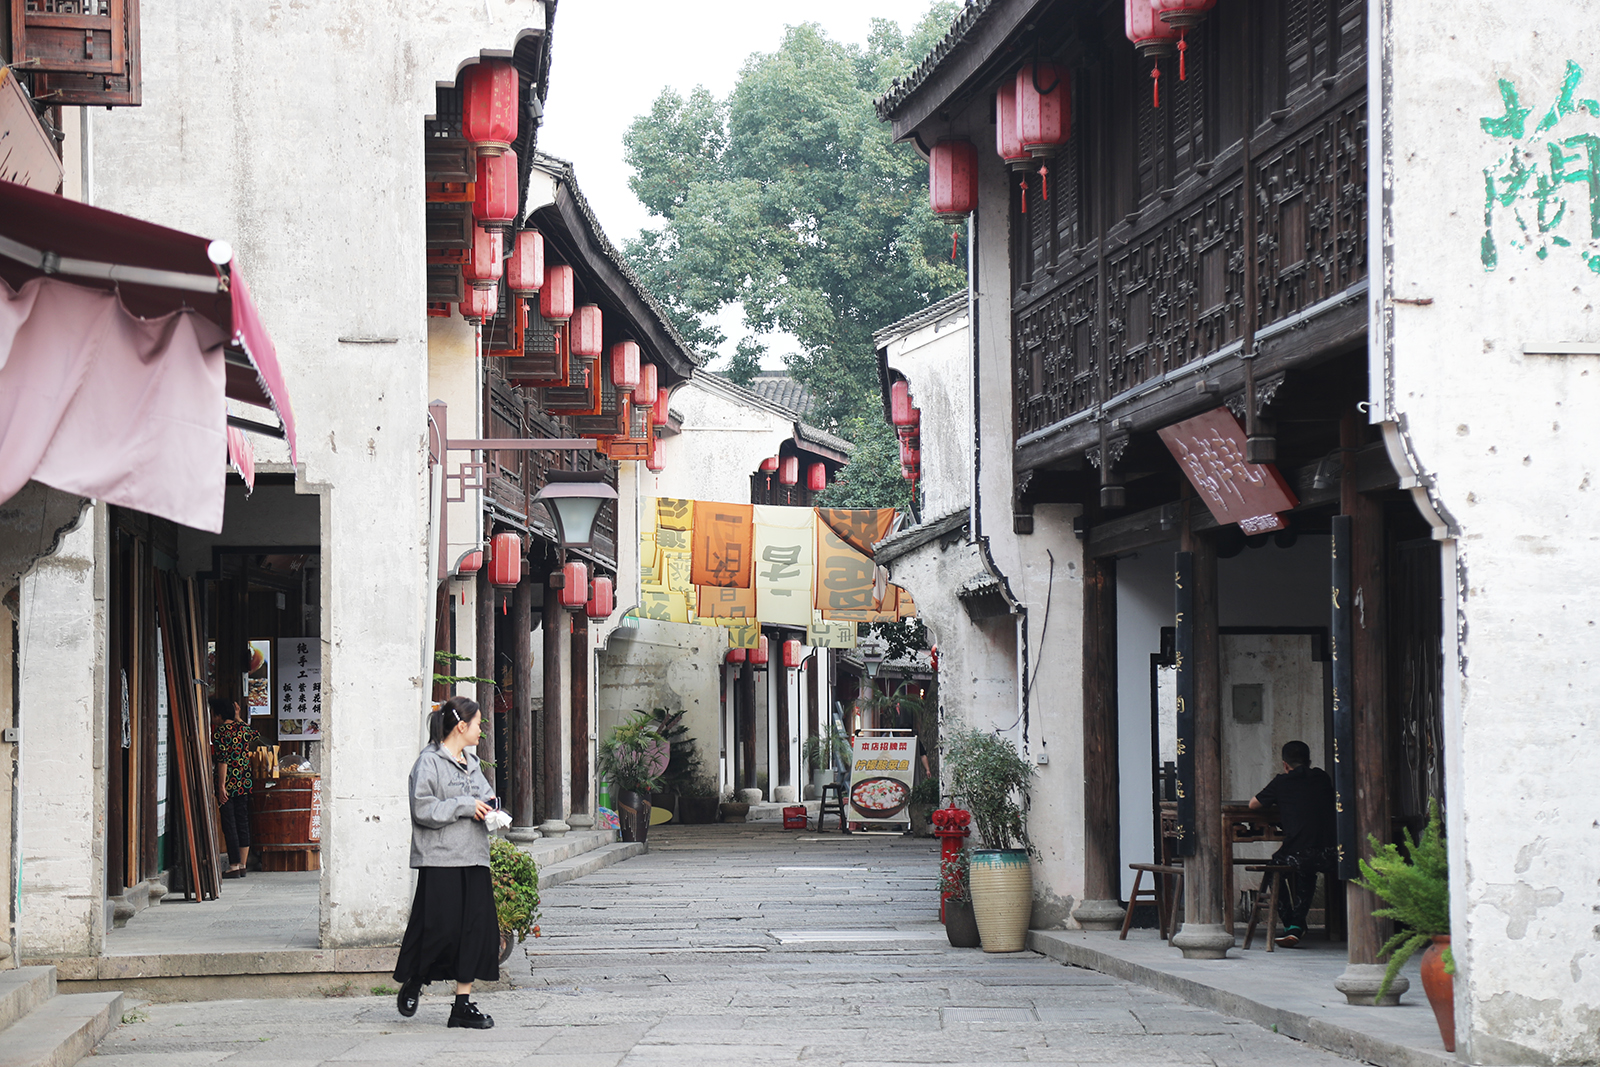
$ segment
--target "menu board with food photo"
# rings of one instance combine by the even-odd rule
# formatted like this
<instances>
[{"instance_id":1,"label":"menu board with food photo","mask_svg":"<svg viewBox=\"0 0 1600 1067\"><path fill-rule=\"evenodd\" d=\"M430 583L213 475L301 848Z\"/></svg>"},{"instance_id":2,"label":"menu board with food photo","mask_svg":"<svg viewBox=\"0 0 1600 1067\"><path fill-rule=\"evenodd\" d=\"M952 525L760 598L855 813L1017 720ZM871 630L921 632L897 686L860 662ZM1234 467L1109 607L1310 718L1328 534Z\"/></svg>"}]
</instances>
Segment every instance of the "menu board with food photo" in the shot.
<instances>
[{"instance_id":1,"label":"menu board with food photo","mask_svg":"<svg viewBox=\"0 0 1600 1067\"><path fill-rule=\"evenodd\" d=\"M283 638L278 641L277 716L279 739L321 740L322 735L322 685L320 656L321 646L318 638Z\"/></svg>"},{"instance_id":2,"label":"menu board with food photo","mask_svg":"<svg viewBox=\"0 0 1600 1067\"><path fill-rule=\"evenodd\" d=\"M861 734L854 739L850 795L851 820L910 823L909 802L912 789L917 746L916 736L908 732L893 731L874 734Z\"/></svg>"},{"instance_id":3,"label":"menu board with food photo","mask_svg":"<svg viewBox=\"0 0 1600 1067\"><path fill-rule=\"evenodd\" d=\"M266 716L272 714L271 673L272 651L272 639L256 639L248 642L248 664L244 681L248 715L253 716Z\"/></svg>"}]
</instances>

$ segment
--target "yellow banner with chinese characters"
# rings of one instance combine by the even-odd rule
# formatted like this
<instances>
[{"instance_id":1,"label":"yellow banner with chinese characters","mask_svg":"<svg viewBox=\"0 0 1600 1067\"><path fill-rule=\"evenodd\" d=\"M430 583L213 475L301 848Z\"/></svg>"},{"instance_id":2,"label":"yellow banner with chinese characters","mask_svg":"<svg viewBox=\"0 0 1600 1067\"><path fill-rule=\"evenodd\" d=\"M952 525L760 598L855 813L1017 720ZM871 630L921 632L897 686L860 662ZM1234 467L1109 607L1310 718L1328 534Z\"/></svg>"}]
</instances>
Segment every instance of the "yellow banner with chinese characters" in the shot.
<instances>
[{"instance_id":1,"label":"yellow banner with chinese characters","mask_svg":"<svg viewBox=\"0 0 1600 1067\"><path fill-rule=\"evenodd\" d=\"M656 500L656 524L663 529L686 531L693 528L694 512L694 500L662 497Z\"/></svg>"}]
</instances>

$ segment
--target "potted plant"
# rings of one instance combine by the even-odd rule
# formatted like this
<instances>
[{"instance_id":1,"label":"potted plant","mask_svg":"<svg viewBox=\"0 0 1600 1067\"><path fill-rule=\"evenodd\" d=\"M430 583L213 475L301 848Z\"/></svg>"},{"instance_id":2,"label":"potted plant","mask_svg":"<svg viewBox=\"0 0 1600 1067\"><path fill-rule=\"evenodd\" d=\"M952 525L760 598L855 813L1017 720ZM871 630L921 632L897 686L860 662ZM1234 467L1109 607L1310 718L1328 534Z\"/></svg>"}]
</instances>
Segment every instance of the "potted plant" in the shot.
<instances>
[{"instance_id":1,"label":"potted plant","mask_svg":"<svg viewBox=\"0 0 1600 1067\"><path fill-rule=\"evenodd\" d=\"M750 802L738 798L738 794L730 790L722 794L719 809L722 821L742 823L746 821L750 806Z\"/></svg>"},{"instance_id":2,"label":"potted plant","mask_svg":"<svg viewBox=\"0 0 1600 1067\"><path fill-rule=\"evenodd\" d=\"M655 732L652 717L637 711L630 719L614 728L598 750L598 768L600 775L615 785L622 841L647 842L650 814L650 793L659 787L661 775L668 764L670 745Z\"/></svg>"},{"instance_id":3,"label":"potted plant","mask_svg":"<svg viewBox=\"0 0 1600 1067\"><path fill-rule=\"evenodd\" d=\"M941 859L940 888L943 918L949 943L952 947L967 948L977 947L982 943L972 903L969 883L970 867L970 855L966 849L962 849L951 856Z\"/></svg>"},{"instance_id":4,"label":"potted plant","mask_svg":"<svg viewBox=\"0 0 1600 1067\"><path fill-rule=\"evenodd\" d=\"M1030 849L1024 828L1024 805L1034 769L1007 739L972 728L955 732L942 746L943 768L949 776L951 794L969 810L984 847L972 851L969 878L977 922L985 952L1018 952L1024 947L1032 903Z\"/></svg>"},{"instance_id":5,"label":"potted plant","mask_svg":"<svg viewBox=\"0 0 1600 1067\"><path fill-rule=\"evenodd\" d=\"M706 775L698 775L687 780L680 788L679 798L680 810L680 821L686 824L708 824L716 821L719 800L716 780Z\"/></svg>"},{"instance_id":6,"label":"potted plant","mask_svg":"<svg viewBox=\"0 0 1600 1067\"><path fill-rule=\"evenodd\" d=\"M537 937L540 899L536 864L532 857L504 838L490 837L490 867L500 939L500 962L504 963L516 944L525 940L530 931Z\"/></svg>"},{"instance_id":7,"label":"potted plant","mask_svg":"<svg viewBox=\"0 0 1600 1067\"><path fill-rule=\"evenodd\" d=\"M659 776L660 782L651 795L652 806L666 807L682 822L683 816L679 807L679 798L684 795L688 784L700 771L701 759L697 742L688 735L688 728L682 723L686 712L657 707L648 712L655 733L668 744L668 758L666 767Z\"/></svg>"},{"instance_id":8,"label":"potted plant","mask_svg":"<svg viewBox=\"0 0 1600 1067\"><path fill-rule=\"evenodd\" d=\"M1388 957L1388 964L1374 1003L1381 1002L1403 964L1426 945L1421 967L1423 987L1436 1016L1446 1051L1455 1051L1453 976L1455 969L1451 950L1447 854L1437 800L1430 800L1429 819L1420 839L1413 839L1409 829L1404 830L1404 849L1394 844L1383 845L1369 835L1373 856L1358 863L1363 877L1356 883L1372 892L1388 906L1373 911L1376 917L1392 919L1403 926L1381 949L1379 955Z\"/></svg>"}]
</instances>

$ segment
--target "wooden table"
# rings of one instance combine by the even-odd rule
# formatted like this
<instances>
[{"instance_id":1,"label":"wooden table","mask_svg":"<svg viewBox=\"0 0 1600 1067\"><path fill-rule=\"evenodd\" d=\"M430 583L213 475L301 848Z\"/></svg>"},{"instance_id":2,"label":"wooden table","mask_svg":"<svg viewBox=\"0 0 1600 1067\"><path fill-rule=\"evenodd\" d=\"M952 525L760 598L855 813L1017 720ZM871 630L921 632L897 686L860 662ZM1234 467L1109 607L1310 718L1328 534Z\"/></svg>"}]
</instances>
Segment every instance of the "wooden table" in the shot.
<instances>
[{"instance_id":1,"label":"wooden table","mask_svg":"<svg viewBox=\"0 0 1600 1067\"><path fill-rule=\"evenodd\" d=\"M1225 913L1224 924L1231 934L1234 930L1234 867L1245 864L1259 864L1265 861L1261 856L1239 857L1236 853L1236 845L1283 841L1283 833L1277 822L1276 808L1250 809L1247 802L1223 803L1221 810L1224 868L1223 872Z\"/></svg>"}]
</instances>

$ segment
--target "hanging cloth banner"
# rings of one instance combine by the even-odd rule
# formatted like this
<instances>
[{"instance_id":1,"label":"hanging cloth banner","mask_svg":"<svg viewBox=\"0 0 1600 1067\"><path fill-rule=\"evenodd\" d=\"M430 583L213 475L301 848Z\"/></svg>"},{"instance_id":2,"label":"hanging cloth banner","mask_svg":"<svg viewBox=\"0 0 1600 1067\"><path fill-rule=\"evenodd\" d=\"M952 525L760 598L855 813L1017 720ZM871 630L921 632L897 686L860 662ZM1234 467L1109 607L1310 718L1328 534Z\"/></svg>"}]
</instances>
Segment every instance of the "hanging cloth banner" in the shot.
<instances>
[{"instance_id":1,"label":"hanging cloth banner","mask_svg":"<svg viewBox=\"0 0 1600 1067\"><path fill-rule=\"evenodd\" d=\"M812 620L807 630L806 643L813 647L842 648L853 648L857 646L857 631L856 624L852 622L838 622L825 620L821 611L813 611Z\"/></svg>"},{"instance_id":2,"label":"hanging cloth banner","mask_svg":"<svg viewBox=\"0 0 1600 1067\"><path fill-rule=\"evenodd\" d=\"M687 531L693 529L695 501L688 499L660 497L656 499L657 510L656 523L659 528L664 529Z\"/></svg>"},{"instance_id":3,"label":"hanging cloth banner","mask_svg":"<svg viewBox=\"0 0 1600 1067\"><path fill-rule=\"evenodd\" d=\"M757 610L755 614L764 624L806 627L810 623L813 606L812 585L814 576L815 514L811 509L758 505L754 509L755 589Z\"/></svg>"},{"instance_id":4,"label":"hanging cloth banner","mask_svg":"<svg viewBox=\"0 0 1600 1067\"><path fill-rule=\"evenodd\" d=\"M732 587L698 586L697 591L697 604L696 611L699 621L707 625L724 625L732 621L752 620L757 618L757 595L755 589L741 589Z\"/></svg>"},{"instance_id":5,"label":"hanging cloth banner","mask_svg":"<svg viewBox=\"0 0 1600 1067\"><path fill-rule=\"evenodd\" d=\"M660 587L643 587L641 591L641 600L638 613L641 618L668 622L689 623L688 601L684 594L668 591Z\"/></svg>"},{"instance_id":6,"label":"hanging cloth banner","mask_svg":"<svg viewBox=\"0 0 1600 1067\"><path fill-rule=\"evenodd\" d=\"M899 620L915 617L917 613L916 605L912 596L906 588L894 587L898 590L897 615Z\"/></svg>"},{"instance_id":7,"label":"hanging cloth banner","mask_svg":"<svg viewBox=\"0 0 1600 1067\"><path fill-rule=\"evenodd\" d=\"M878 609L874 594L875 567L871 559L840 537L830 525L820 522L817 526L817 581L814 606L822 611L828 619L848 618L843 613L873 613ZM856 621L871 621L865 617Z\"/></svg>"},{"instance_id":8,"label":"hanging cloth banner","mask_svg":"<svg viewBox=\"0 0 1600 1067\"><path fill-rule=\"evenodd\" d=\"M663 584L667 591L683 595L690 604L695 599L696 589L691 579L691 561L689 551L671 550L663 548L660 553Z\"/></svg>"},{"instance_id":9,"label":"hanging cloth banner","mask_svg":"<svg viewBox=\"0 0 1600 1067\"><path fill-rule=\"evenodd\" d=\"M894 509L839 509L817 508L816 513L819 523L832 529L839 539L868 557L873 555L875 545L886 537L892 527L895 515Z\"/></svg>"},{"instance_id":10,"label":"hanging cloth banner","mask_svg":"<svg viewBox=\"0 0 1600 1067\"><path fill-rule=\"evenodd\" d=\"M751 584L753 549L753 506L700 501L694 519L692 545L692 580L695 585L748 588Z\"/></svg>"}]
</instances>

